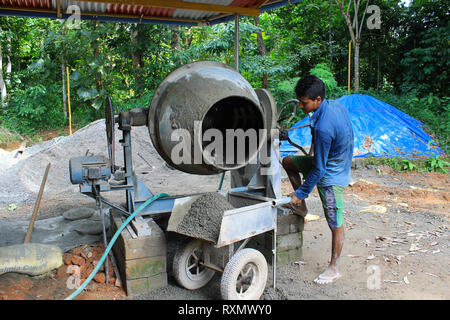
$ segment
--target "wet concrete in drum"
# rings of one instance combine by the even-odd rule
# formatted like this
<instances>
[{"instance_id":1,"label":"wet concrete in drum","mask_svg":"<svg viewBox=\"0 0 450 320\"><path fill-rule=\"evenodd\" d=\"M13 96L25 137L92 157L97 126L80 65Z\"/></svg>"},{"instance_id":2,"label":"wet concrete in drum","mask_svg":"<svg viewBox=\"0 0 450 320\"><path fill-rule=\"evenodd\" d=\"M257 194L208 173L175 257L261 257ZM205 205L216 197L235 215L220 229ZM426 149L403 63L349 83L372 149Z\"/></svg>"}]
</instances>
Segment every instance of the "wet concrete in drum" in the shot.
<instances>
[{"instance_id":1,"label":"wet concrete in drum","mask_svg":"<svg viewBox=\"0 0 450 320\"><path fill-rule=\"evenodd\" d=\"M188 212L184 217L177 230L179 233L192 235L198 238L210 241L216 243L218 239L223 215L226 210L234 209L234 207L227 201L225 197L217 193L206 193L193 202Z\"/></svg>"}]
</instances>

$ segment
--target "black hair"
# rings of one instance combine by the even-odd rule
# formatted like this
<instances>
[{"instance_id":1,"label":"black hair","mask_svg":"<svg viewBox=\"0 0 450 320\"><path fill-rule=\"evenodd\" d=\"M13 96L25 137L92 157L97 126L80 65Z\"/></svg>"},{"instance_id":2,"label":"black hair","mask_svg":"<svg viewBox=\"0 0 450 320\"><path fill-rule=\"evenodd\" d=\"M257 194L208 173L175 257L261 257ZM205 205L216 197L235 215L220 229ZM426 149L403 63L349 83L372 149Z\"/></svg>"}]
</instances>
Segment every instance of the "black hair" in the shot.
<instances>
[{"instance_id":1,"label":"black hair","mask_svg":"<svg viewBox=\"0 0 450 320\"><path fill-rule=\"evenodd\" d=\"M305 97L313 100L320 96L322 100L325 99L325 86L322 80L317 77L313 75L307 75L299 80L296 85L295 89L295 93L298 98Z\"/></svg>"}]
</instances>

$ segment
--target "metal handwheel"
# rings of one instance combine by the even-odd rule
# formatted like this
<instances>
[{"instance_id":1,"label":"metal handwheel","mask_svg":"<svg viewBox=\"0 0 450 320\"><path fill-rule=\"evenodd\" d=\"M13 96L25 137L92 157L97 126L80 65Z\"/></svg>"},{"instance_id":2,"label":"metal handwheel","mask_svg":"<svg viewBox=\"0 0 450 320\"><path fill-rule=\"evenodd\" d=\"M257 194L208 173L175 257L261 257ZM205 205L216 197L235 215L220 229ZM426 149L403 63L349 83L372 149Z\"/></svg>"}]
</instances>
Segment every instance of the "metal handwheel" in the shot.
<instances>
[{"instance_id":1,"label":"metal handwheel","mask_svg":"<svg viewBox=\"0 0 450 320\"><path fill-rule=\"evenodd\" d=\"M255 300L260 298L265 288L268 276L268 268L266 260L261 252L257 250L249 248L245 248L237 252L230 260L225 267L221 281L221 295L224 300Z\"/></svg>"},{"instance_id":2,"label":"metal handwheel","mask_svg":"<svg viewBox=\"0 0 450 320\"><path fill-rule=\"evenodd\" d=\"M178 249L174 257L173 264L173 270L176 281L183 287L190 290L194 290L203 287L211 280L215 273L216 272L203 266L204 263L209 264L215 264L217 259L215 250L212 244L198 239L193 239Z\"/></svg>"}]
</instances>

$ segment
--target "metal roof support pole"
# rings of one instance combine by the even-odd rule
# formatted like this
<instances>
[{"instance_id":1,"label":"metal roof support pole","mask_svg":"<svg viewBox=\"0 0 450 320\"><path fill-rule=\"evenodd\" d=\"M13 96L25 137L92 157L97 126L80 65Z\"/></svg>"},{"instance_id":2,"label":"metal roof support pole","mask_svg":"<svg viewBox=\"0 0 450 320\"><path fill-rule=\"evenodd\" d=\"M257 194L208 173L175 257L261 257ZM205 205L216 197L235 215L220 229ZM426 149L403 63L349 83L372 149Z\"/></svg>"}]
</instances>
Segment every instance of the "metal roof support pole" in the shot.
<instances>
[{"instance_id":1,"label":"metal roof support pole","mask_svg":"<svg viewBox=\"0 0 450 320\"><path fill-rule=\"evenodd\" d=\"M235 54L235 68L239 73L239 15L237 14L235 14Z\"/></svg>"}]
</instances>

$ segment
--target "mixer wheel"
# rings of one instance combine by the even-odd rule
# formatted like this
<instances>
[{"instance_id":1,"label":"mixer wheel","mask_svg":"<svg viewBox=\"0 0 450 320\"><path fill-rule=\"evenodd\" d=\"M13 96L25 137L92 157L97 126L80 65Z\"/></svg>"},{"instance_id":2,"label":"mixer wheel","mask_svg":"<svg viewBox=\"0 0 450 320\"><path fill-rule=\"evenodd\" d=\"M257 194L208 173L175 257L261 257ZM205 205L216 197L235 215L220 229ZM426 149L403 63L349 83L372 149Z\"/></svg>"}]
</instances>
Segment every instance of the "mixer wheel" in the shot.
<instances>
[{"instance_id":1,"label":"mixer wheel","mask_svg":"<svg viewBox=\"0 0 450 320\"><path fill-rule=\"evenodd\" d=\"M193 239L181 247L180 246L175 254L173 262L173 270L174 276L179 285L187 289L194 290L203 287L211 280L215 273L215 271L207 268L202 265L202 263L210 264L211 263L216 264L216 253L212 245L208 242L197 239Z\"/></svg>"},{"instance_id":2,"label":"mixer wheel","mask_svg":"<svg viewBox=\"0 0 450 320\"><path fill-rule=\"evenodd\" d=\"M245 248L237 252L230 260L225 267L221 282L221 295L224 300L258 300L264 291L268 275L268 268L266 260L261 252L257 250L249 248Z\"/></svg>"}]
</instances>

